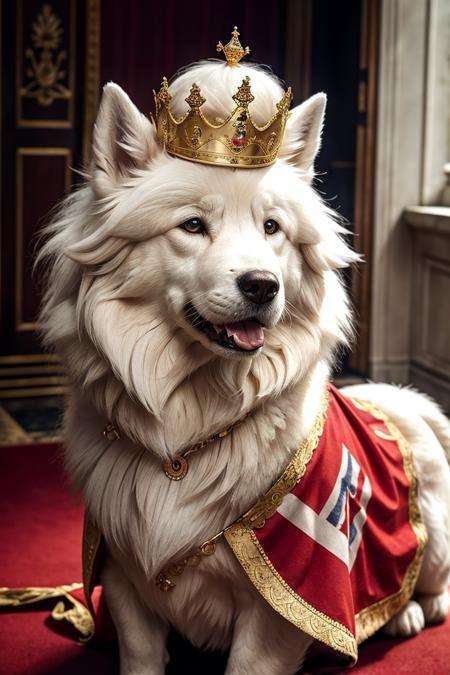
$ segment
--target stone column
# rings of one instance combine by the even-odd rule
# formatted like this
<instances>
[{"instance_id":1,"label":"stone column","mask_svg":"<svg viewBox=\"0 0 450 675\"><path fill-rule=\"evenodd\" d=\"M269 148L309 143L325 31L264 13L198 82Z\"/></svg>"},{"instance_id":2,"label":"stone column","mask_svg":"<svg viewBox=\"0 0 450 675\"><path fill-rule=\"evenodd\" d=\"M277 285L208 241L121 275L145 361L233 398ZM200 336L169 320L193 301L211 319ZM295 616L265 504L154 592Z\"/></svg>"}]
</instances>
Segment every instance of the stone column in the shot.
<instances>
[{"instance_id":1,"label":"stone column","mask_svg":"<svg viewBox=\"0 0 450 675\"><path fill-rule=\"evenodd\" d=\"M449 5L445 0L383 0L380 39L376 172L375 195L372 300L372 321L370 359L370 374L373 379L408 384L410 376L411 313L415 307L411 280L412 258L411 236L402 218L405 207L424 203L438 192L436 161L441 173L441 190L444 184L442 170L444 162L440 155L444 143L443 153L447 153L448 141L444 142L448 115L448 105L442 104L442 72L446 65L443 55L443 36L448 30ZM436 125L436 111L443 105L442 122Z\"/></svg>"}]
</instances>

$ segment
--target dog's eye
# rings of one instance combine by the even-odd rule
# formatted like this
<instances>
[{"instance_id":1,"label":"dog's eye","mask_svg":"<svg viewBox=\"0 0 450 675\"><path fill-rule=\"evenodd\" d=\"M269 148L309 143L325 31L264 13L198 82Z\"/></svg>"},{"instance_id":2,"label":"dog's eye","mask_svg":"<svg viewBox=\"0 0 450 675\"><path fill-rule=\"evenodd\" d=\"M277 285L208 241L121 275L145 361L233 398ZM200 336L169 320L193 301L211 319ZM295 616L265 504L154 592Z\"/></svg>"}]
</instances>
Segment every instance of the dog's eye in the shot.
<instances>
[{"instance_id":1,"label":"dog's eye","mask_svg":"<svg viewBox=\"0 0 450 675\"><path fill-rule=\"evenodd\" d=\"M187 232L194 234L202 234L206 232L206 228L202 220L198 218L191 218L180 225L179 227Z\"/></svg>"},{"instance_id":2,"label":"dog's eye","mask_svg":"<svg viewBox=\"0 0 450 675\"><path fill-rule=\"evenodd\" d=\"M276 220L270 219L265 221L264 225L264 229L266 234L271 235L275 234L280 228L279 229L279 225Z\"/></svg>"}]
</instances>

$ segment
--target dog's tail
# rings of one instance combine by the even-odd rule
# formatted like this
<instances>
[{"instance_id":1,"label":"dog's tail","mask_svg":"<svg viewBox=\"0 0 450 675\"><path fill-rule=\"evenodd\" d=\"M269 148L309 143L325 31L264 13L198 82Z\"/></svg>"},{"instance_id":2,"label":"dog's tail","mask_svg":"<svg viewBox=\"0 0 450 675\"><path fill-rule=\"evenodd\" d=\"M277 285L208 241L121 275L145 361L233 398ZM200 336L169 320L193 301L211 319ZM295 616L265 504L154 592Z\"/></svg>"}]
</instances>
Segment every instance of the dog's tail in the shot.
<instances>
[{"instance_id":1,"label":"dog's tail","mask_svg":"<svg viewBox=\"0 0 450 675\"><path fill-rule=\"evenodd\" d=\"M420 394L421 404L419 413L422 418L428 425L431 429L444 449L447 459L450 465L450 421L444 414L436 403L431 399Z\"/></svg>"},{"instance_id":2,"label":"dog's tail","mask_svg":"<svg viewBox=\"0 0 450 675\"><path fill-rule=\"evenodd\" d=\"M450 422L436 402L429 396L409 387L398 389L401 393L403 405L406 405L409 412L417 414L430 428L443 448L448 461L450 465Z\"/></svg>"},{"instance_id":3,"label":"dog's tail","mask_svg":"<svg viewBox=\"0 0 450 675\"><path fill-rule=\"evenodd\" d=\"M378 404L381 409L386 409L386 403L393 409L397 408L407 410L409 416L417 416L422 419L431 430L443 448L450 465L450 422L433 399L428 396L409 387L400 387L384 384L372 384L357 385L343 389L342 392L352 396L366 398Z\"/></svg>"}]
</instances>

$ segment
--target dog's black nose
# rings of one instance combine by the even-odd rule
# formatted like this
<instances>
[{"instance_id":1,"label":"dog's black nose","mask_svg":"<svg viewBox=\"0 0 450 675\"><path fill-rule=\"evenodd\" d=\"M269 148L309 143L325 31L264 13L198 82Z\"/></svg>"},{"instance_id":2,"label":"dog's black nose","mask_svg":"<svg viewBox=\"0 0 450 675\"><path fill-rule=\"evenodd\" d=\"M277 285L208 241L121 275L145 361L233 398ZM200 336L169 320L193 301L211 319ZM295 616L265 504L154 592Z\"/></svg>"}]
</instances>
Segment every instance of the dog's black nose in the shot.
<instances>
[{"instance_id":1,"label":"dog's black nose","mask_svg":"<svg viewBox=\"0 0 450 675\"><path fill-rule=\"evenodd\" d=\"M279 291L279 284L275 275L270 272L262 270L254 270L245 273L237 278L237 283L243 295L252 302L259 305L266 303L273 300Z\"/></svg>"}]
</instances>

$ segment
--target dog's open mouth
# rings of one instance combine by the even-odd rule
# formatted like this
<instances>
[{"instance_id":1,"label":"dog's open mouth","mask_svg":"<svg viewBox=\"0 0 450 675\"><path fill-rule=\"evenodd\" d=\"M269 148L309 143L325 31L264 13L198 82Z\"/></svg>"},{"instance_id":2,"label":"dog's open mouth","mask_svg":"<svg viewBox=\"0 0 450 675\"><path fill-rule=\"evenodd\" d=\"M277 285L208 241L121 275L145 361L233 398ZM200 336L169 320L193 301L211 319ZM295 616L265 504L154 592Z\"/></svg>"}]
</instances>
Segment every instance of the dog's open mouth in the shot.
<instances>
[{"instance_id":1,"label":"dog's open mouth","mask_svg":"<svg viewBox=\"0 0 450 675\"><path fill-rule=\"evenodd\" d=\"M215 324L202 317L193 305L190 302L185 309L185 315L188 322L197 330L203 333L213 342L227 349L231 349L237 351L254 352L264 345L264 334L263 325L255 318L251 318L239 321L222 324Z\"/></svg>"}]
</instances>

